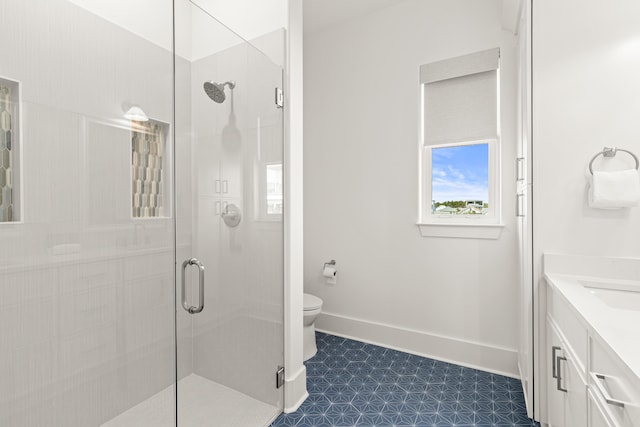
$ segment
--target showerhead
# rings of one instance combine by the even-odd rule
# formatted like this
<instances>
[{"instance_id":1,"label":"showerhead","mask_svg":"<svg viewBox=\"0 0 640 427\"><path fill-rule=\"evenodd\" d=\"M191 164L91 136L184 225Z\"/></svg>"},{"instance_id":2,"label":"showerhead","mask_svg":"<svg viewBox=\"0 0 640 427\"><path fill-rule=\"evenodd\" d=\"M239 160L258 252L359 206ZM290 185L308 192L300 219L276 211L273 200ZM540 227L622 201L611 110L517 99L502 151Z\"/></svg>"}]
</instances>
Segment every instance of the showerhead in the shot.
<instances>
[{"instance_id":1,"label":"showerhead","mask_svg":"<svg viewBox=\"0 0 640 427\"><path fill-rule=\"evenodd\" d=\"M225 101L226 97L224 90L224 86L228 86L232 91L235 87L235 82L231 81L228 81L224 83L217 83L213 81L206 81L203 86L206 93L214 102L218 103L222 103Z\"/></svg>"}]
</instances>

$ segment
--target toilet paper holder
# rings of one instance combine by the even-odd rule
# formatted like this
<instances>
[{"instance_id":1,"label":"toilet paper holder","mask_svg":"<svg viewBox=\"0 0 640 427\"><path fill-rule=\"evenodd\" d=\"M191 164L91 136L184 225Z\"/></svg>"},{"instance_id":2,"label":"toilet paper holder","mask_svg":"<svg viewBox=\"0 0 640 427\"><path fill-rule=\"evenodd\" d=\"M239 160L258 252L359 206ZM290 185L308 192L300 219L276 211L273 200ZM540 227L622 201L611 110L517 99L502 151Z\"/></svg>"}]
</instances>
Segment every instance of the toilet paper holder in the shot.
<instances>
[{"instance_id":1,"label":"toilet paper holder","mask_svg":"<svg viewBox=\"0 0 640 427\"><path fill-rule=\"evenodd\" d=\"M322 276L324 277L327 283L332 285L336 285L337 281L336 279L337 273L337 271L335 267L336 263L336 261L332 259L330 262L325 262L323 266Z\"/></svg>"}]
</instances>

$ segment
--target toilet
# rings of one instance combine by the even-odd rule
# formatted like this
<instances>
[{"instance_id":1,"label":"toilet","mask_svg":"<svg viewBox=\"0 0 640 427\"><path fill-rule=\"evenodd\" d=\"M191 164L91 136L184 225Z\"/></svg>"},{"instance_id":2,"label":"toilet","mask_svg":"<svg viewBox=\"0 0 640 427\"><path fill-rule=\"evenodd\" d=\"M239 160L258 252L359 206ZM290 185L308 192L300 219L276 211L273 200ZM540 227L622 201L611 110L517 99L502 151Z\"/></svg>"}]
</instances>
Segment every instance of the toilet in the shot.
<instances>
[{"instance_id":1,"label":"toilet","mask_svg":"<svg viewBox=\"0 0 640 427\"><path fill-rule=\"evenodd\" d=\"M317 349L315 335L315 321L318 315L320 314L323 302L322 299L310 294L304 293L303 300L304 309L303 322L303 358L305 362L317 353Z\"/></svg>"}]
</instances>

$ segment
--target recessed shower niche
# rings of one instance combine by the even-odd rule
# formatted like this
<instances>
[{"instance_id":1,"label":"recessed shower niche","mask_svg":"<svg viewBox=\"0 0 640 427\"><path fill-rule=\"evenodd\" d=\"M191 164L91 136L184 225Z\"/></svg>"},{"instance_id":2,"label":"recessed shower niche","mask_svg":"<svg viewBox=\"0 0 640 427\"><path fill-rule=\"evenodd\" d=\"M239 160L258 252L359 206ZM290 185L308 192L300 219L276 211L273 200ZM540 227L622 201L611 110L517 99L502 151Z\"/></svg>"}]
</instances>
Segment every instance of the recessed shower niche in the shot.
<instances>
[{"instance_id":1,"label":"recessed shower niche","mask_svg":"<svg viewBox=\"0 0 640 427\"><path fill-rule=\"evenodd\" d=\"M0 77L0 222L16 222L21 220L20 203L21 199L20 188L20 82Z\"/></svg>"},{"instance_id":2,"label":"recessed shower niche","mask_svg":"<svg viewBox=\"0 0 640 427\"><path fill-rule=\"evenodd\" d=\"M151 119L147 121L131 121L131 143L132 211L132 218L150 218L167 217L169 211L167 203L169 199L166 194L166 189L170 186L164 181L168 149L166 143L169 133L169 124Z\"/></svg>"}]
</instances>

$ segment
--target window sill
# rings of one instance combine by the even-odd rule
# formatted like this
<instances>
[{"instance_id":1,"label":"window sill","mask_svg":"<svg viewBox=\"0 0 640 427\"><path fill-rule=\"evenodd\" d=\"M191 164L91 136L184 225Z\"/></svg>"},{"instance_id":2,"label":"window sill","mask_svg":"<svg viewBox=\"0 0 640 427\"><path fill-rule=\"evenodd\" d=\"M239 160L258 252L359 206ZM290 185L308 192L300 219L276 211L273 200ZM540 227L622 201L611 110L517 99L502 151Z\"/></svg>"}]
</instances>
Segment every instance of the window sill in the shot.
<instances>
[{"instance_id":1,"label":"window sill","mask_svg":"<svg viewBox=\"0 0 640 427\"><path fill-rule=\"evenodd\" d=\"M421 233L422 237L460 238L473 239L482 239L497 240L500 236L505 224L460 224L462 223L450 224L418 223L417 225Z\"/></svg>"}]
</instances>

